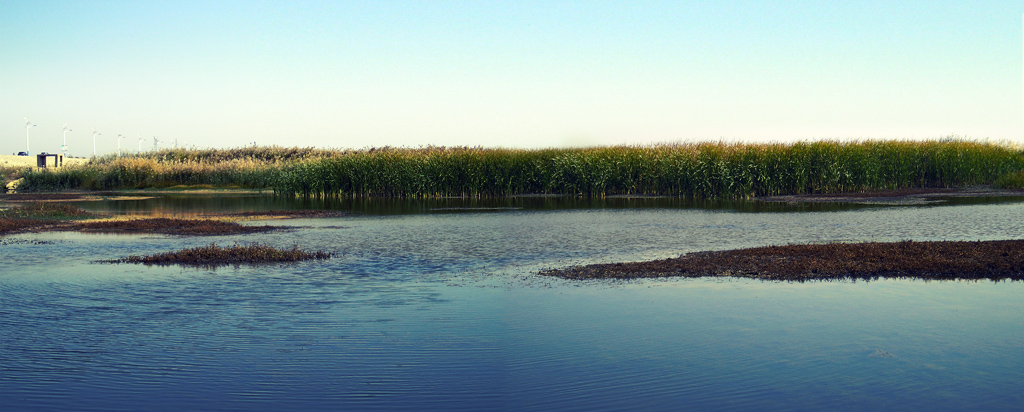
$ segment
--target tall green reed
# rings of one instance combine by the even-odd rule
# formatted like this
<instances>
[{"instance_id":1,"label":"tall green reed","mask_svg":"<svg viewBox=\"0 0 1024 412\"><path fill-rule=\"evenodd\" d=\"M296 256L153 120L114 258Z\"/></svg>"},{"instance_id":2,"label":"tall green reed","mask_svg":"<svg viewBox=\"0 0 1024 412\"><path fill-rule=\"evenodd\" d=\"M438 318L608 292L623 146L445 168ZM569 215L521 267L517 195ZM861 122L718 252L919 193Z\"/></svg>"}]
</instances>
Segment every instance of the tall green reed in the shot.
<instances>
[{"instance_id":1,"label":"tall green reed","mask_svg":"<svg viewBox=\"0 0 1024 412\"><path fill-rule=\"evenodd\" d=\"M537 150L429 147L420 149L385 148L354 151L276 148L248 148L221 150L169 150L122 157L106 156L82 165L53 170L26 170L21 173L23 191L80 189L105 190L192 186L271 188L279 194L304 196L479 197L539 194L590 196L629 195L659 195L701 198L735 198L789 194L830 193L915 187L945 187L990 184L1001 176L1024 170L1024 154L1006 145L950 139L938 141L826 141L760 144L714 143Z\"/></svg>"},{"instance_id":2,"label":"tall green reed","mask_svg":"<svg viewBox=\"0 0 1024 412\"><path fill-rule=\"evenodd\" d=\"M824 193L917 187L943 187L988 184L1008 172L1024 169L1024 156L1003 145L955 140L915 142L894 140L849 142L825 141L784 144L736 144L714 143L678 145L529 150L468 148L392 149L358 152L336 157L303 161L286 166L274 188L278 193L305 196L502 196L524 194L560 194L590 196L625 195L663 195L702 198Z\"/></svg>"}]
</instances>

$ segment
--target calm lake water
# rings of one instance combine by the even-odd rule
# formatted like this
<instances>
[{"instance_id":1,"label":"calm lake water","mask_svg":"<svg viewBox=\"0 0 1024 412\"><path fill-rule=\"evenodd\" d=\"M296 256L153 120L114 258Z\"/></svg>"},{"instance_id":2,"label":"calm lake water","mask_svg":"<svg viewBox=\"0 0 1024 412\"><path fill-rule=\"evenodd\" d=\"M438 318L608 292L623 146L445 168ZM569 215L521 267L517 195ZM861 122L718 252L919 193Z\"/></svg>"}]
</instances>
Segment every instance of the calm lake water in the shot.
<instances>
[{"instance_id":1,"label":"calm lake water","mask_svg":"<svg viewBox=\"0 0 1024 412\"><path fill-rule=\"evenodd\" d=\"M251 222L292 228L258 235L203 237L53 233L8 236L0 241L0 410L678 410L894 410L1019 410L1024 398L1024 282L930 282L906 280L789 283L728 279L675 279L620 282L571 282L537 276L537 270L578 264L673 257L685 252L792 243L857 241L1018 239L1024 237L1024 199L971 199L921 206L698 204L662 199L577 200L554 198L522 198L485 201L299 201L262 196L163 196L151 200L84 203L86 209L119 213L154 214L319 208L354 211L348 217ZM98 264L93 261L209 244L259 243L337 253L333 260L285 265L209 269Z\"/></svg>"}]
</instances>

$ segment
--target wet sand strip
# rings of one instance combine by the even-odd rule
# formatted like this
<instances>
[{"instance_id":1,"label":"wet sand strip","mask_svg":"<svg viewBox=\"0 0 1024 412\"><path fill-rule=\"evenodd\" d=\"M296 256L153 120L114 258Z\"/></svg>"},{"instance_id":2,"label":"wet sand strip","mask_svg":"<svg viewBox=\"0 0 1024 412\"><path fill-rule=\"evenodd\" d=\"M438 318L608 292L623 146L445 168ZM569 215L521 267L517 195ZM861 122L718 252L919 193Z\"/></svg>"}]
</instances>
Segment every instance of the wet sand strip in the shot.
<instances>
[{"instance_id":1,"label":"wet sand strip","mask_svg":"<svg viewBox=\"0 0 1024 412\"><path fill-rule=\"evenodd\" d=\"M734 250L690 253L677 258L645 262L599 264L544 271L540 274L570 279L625 279L667 277L703 277L726 276L793 281L839 279L870 280L882 278L913 278L943 280L1024 280L1024 240L1002 240L973 242L955 241L877 243L879 242L773 246Z\"/></svg>"}]
</instances>

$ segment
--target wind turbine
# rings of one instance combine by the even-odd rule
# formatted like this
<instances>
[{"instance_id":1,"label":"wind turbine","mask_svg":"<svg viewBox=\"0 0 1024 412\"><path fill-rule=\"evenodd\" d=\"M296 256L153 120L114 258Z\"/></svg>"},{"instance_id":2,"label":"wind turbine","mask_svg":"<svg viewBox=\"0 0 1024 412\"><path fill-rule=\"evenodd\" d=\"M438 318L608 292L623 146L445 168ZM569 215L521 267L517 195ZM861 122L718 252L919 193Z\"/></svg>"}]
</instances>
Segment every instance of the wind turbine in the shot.
<instances>
[{"instance_id":1,"label":"wind turbine","mask_svg":"<svg viewBox=\"0 0 1024 412\"><path fill-rule=\"evenodd\" d=\"M93 129L93 134L92 132L93 138L93 157L97 156L96 155L96 136L98 136L102 135L101 133L97 133L94 127Z\"/></svg>"},{"instance_id":2,"label":"wind turbine","mask_svg":"<svg viewBox=\"0 0 1024 412\"><path fill-rule=\"evenodd\" d=\"M141 147L143 139L142 139L141 135L139 135L138 140L138 153L141 154Z\"/></svg>"},{"instance_id":3,"label":"wind turbine","mask_svg":"<svg viewBox=\"0 0 1024 412\"><path fill-rule=\"evenodd\" d=\"M154 152L158 151L158 145L159 141L156 136L153 136L153 150Z\"/></svg>"},{"instance_id":4,"label":"wind turbine","mask_svg":"<svg viewBox=\"0 0 1024 412\"><path fill-rule=\"evenodd\" d=\"M26 154L30 154L29 133L29 129L36 126L35 124L31 124L31 123L27 117L25 118L26 124Z\"/></svg>"},{"instance_id":5,"label":"wind turbine","mask_svg":"<svg viewBox=\"0 0 1024 412\"><path fill-rule=\"evenodd\" d=\"M63 139L62 152L64 157L68 157L67 156L66 133L74 130L68 129L66 124L64 124L63 129Z\"/></svg>"},{"instance_id":6,"label":"wind turbine","mask_svg":"<svg viewBox=\"0 0 1024 412\"><path fill-rule=\"evenodd\" d=\"M117 140L117 156L120 157L121 149L120 142L123 137L124 139L123 135L119 134L118 133Z\"/></svg>"}]
</instances>

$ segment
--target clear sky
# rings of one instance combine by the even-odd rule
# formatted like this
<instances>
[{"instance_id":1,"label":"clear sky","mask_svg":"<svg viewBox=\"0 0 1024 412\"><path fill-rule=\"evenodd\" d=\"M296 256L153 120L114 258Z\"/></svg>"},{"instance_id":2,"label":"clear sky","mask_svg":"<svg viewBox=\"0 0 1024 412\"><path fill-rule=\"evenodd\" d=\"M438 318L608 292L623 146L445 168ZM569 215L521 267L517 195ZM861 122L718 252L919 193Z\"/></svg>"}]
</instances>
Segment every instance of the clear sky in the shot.
<instances>
[{"instance_id":1,"label":"clear sky","mask_svg":"<svg viewBox=\"0 0 1024 412\"><path fill-rule=\"evenodd\" d=\"M1024 143L1022 111L1022 7L1019 1L566 1L187 1L40 1L0 0L0 155L26 150L25 116L37 126L28 130L32 152L60 152L63 124L74 130L67 134L70 155L91 155L93 127L98 131L97 153L114 152L119 133L125 149L152 148L152 137L181 145L226 148L251 144L335 148L444 145L527 148L704 141L788 141L817 139L934 138L950 135Z\"/></svg>"}]
</instances>

